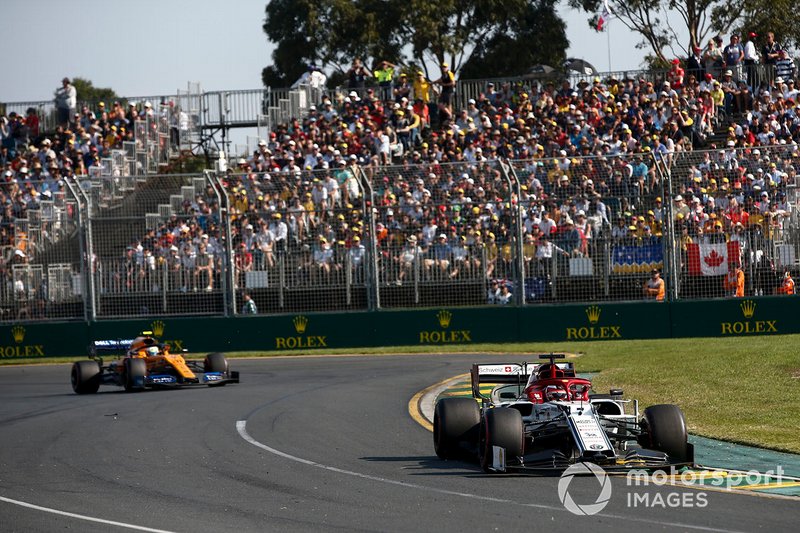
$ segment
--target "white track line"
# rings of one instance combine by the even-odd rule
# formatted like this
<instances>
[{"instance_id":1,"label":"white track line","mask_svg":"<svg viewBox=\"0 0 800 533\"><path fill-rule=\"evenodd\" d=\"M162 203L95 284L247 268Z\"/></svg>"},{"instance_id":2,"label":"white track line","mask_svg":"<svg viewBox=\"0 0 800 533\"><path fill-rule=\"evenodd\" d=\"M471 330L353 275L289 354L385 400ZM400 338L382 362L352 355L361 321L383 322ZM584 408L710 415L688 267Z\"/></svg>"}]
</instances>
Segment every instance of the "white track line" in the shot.
<instances>
[{"instance_id":1,"label":"white track line","mask_svg":"<svg viewBox=\"0 0 800 533\"><path fill-rule=\"evenodd\" d=\"M328 471L360 478L403 487L468 498L495 503L510 504L559 512L568 513L564 507L530 503L522 503L515 501L468 493L447 490L370 475L326 465L313 461L288 454L257 441L247 432L245 419L236 422L236 430L242 438L249 443L270 453L289 460ZM733 530L708 527L682 523L643 519L628 516L600 513L594 516L665 526L675 528L724 533L737 533Z\"/></svg>"},{"instance_id":2,"label":"white track line","mask_svg":"<svg viewBox=\"0 0 800 533\"><path fill-rule=\"evenodd\" d=\"M0 496L0 501L36 510L64 516L81 520L104 524L123 528L154 533L173 533L167 530L155 529L142 526L109 520L82 515L41 506Z\"/></svg>"}]
</instances>

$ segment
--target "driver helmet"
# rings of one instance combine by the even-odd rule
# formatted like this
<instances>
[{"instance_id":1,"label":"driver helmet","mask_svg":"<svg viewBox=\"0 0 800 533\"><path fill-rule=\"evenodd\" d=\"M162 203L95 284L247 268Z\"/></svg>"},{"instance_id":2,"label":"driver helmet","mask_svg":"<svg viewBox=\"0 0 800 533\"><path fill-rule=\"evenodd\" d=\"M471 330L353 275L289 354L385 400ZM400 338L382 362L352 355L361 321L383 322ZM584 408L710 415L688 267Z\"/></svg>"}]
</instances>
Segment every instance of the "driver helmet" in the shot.
<instances>
[{"instance_id":1,"label":"driver helmet","mask_svg":"<svg viewBox=\"0 0 800 533\"><path fill-rule=\"evenodd\" d=\"M146 352L148 356L154 356L158 355L159 351L157 346L151 346L147 348Z\"/></svg>"},{"instance_id":2,"label":"driver helmet","mask_svg":"<svg viewBox=\"0 0 800 533\"><path fill-rule=\"evenodd\" d=\"M562 388L554 385L546 386L545 393L545 397L547 401L567 401L567 395L566 391Z\"/></svg>"}]
</instances>

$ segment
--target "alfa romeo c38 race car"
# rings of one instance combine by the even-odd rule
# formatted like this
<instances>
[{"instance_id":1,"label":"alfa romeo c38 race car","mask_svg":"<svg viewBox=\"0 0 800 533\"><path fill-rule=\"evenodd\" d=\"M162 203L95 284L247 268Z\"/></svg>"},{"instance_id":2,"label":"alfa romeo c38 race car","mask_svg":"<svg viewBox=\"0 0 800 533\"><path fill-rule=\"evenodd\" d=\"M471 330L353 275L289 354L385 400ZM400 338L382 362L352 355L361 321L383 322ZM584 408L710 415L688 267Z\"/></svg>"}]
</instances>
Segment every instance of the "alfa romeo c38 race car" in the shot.
<instances>
[{"instance_id":1,"label":"alfa romeo c38 race car","mask_svg":"<svg viewBox=\"0 0 800 533\"><path fill-rule=\"evenodd\" d=\"M560 354L539 355L546 363L473 364L471 372L472 398L443 398L437 402L434 414L434 445L436 453L441 459L457 459L476 452L484 472L513 472L548 473L560 471L577 462L592 462L609 471L622 471L694 464L694 447L689 443L684 415L677 406L669 404L649 406L640 417L638 401L624 400L622 390L612 389L609 394L591 394L591 381L577 376L572 362L555 362L565 356ZM482 394L480 385L495 384L489 396Z\"/></svg>"},{"instance_id":2,"label":"alfa romeo c38 race car","mask_svg":"<svg viewBox=\"0 0 800 533\"><path fill-rule=\"evenodd\" d=\"M222 386L226 383L239 383L239 373L230 370L226 357L221 353L210 353L202 360L186 360L181 355L170 353L169 345L158 342L148 330L132 340L97 340L90 347L90 360L76 361L71 367L71 382L73 390L78 394L92 394L97 392L101 383L122 386L127 391L136 391L148 388L181 387L193 385ZM105 365L101 353L108 353L119 357Z\"/></svg>"}]
</instances>

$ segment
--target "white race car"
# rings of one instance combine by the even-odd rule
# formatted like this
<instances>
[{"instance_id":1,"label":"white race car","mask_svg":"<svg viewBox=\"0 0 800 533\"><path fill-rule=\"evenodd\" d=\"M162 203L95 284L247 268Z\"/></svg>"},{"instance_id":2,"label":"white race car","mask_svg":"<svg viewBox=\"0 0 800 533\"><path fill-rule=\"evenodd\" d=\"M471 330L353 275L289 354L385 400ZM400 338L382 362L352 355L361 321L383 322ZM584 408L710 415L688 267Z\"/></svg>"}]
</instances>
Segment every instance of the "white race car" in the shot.
<instances>
[{"instance_id":1,"label":"white race car","mask_svg":"<svg viewBox=\"0 0 800 533\"><path fill-rule=\"evenodd\" d=\"M576 376L573 362L555 362L565 356L558 354L539 355L548 362L539 364L517 363L484 365L473 364L471 374L473 398L443 398L437 402L434 415L434 445L436 453L442 459L462 458L466 452L476 453L485 472L525 471L542 473L566 468L571 464L584 461L595 463L608 470L624 470L694 464L693 446L689 443L684 415L677 406L669 404L650 406L640 415L637 400L623 400L621 390L612 389L609 394L591 394L591 380ZM480 386L484 383L496 384L488 397L481 393Z\"/></svg>"}]
</instances>

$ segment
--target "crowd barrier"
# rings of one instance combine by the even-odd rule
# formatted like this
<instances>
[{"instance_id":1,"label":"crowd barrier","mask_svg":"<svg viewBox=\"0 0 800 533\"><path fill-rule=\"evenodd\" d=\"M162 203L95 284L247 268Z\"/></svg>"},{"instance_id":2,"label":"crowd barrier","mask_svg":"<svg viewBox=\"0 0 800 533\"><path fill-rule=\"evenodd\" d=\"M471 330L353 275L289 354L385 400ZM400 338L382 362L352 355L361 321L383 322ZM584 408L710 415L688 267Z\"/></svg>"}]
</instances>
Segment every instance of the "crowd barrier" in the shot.
<instances>
[{"instance_id":1,"label":"crowd barrier","mask_svg":"<svg viewBox=\"0 0 800 533\"><path fill-rule=\"evenodd\" d=\"M193 318L161 317L133 320L105 320L88 323L51 322L44 324L21 324L0 327L0 357L5 359L85 355L90 341L102 339L126 339L149 330L161 341L170 345L174 351L187 350L192 353L219 351L283 351L288 352L373 347L428 346L446 350L449 345L521 342L571 342L692 337L718 337L800 333L800 322L792 319L800 309L800 298L754 298L660 303L613 303L550 305L530 307L474 308L435 307L419 310L334 313L300 313L242 318L202 317Z\"/></svg>"},{"instance_id":2,"label":"crowd barrier","mask_svg":"<svg viewBox=\"0 0 800 533\"><path fill-rule=\"evenodd\" d=\"M795 183L800 151L786 144L757 149L738 149L616 156L472 162L375 167L343 166L330 170L238 174L234 172L151 176L109 206L98 206L92 192L103 185L90 179L64 180L62 184L28 182L33 209L20 212L15 225L6 228L0 287L0 315L5 322L114 319L161 316L235 316L245 313L245 293L253 300L258 314L409 309L436 306L533 306L545 304L630 302L647 299L644 289L654 269L661 270L667 301L727 298L739 289L729 279L737 265L742 269L741 296L772 296L782 291L785 272L797 275L800 234Z\"/></svg>"}]
</instances>

